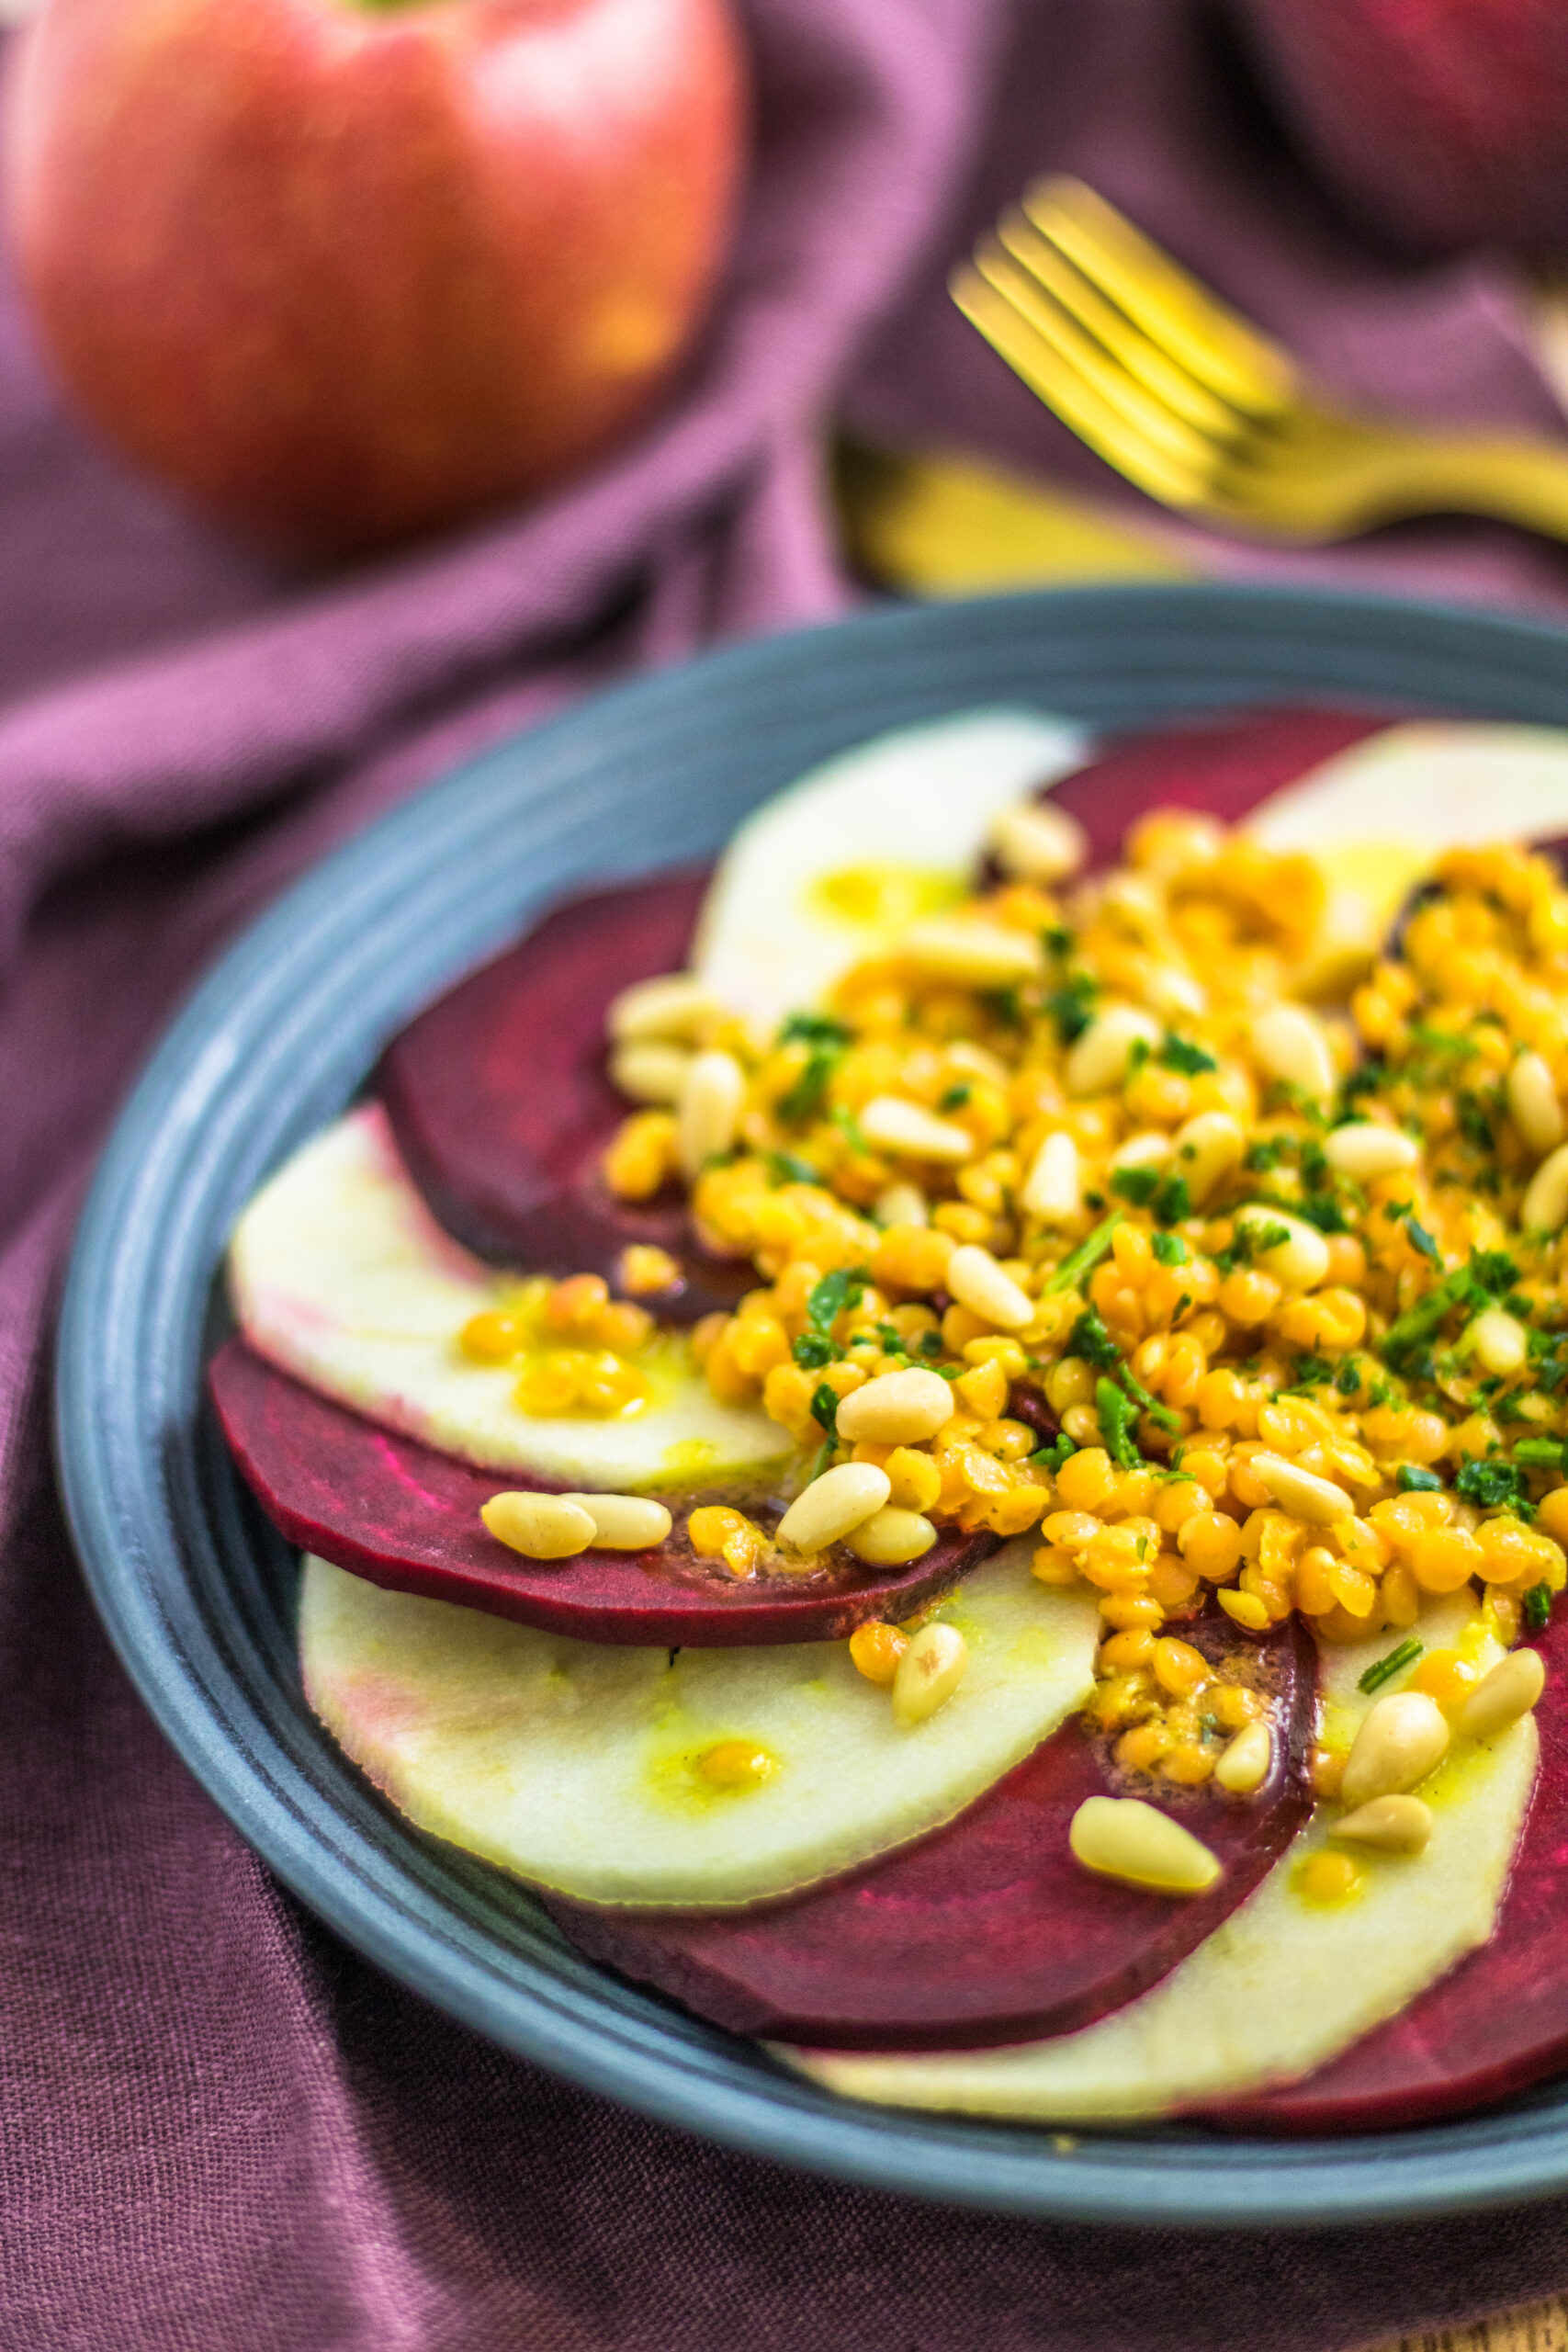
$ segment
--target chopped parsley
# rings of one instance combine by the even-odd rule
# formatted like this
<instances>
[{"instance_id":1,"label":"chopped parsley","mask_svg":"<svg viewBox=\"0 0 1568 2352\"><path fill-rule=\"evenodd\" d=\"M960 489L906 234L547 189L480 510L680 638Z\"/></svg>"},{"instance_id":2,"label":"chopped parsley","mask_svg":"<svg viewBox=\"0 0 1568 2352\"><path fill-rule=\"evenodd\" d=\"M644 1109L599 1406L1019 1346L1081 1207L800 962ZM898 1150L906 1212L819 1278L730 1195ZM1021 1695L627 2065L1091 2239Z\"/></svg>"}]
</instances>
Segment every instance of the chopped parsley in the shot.
<instances>
[{"instance_id":1,"label":"chopped parsley","mask_svg":"<svg viewBox=\"0 0 1568 2352\"><path fill-rule=\"evenodd\" d=\"M804 1370L821 1369L834 1360L835 1350L831 1341L817 1333L805 1333L795 1340L792 1351L795 1364Z\"/></svg>"},{"instance_id":2,"label":"chopped parsley","mask_svg":"<svg viewBox=\"0 0 1568 2352\"><path fill-rule=\"evenodd\" d=\"M963 1108L969 1102L973 1090L970 1081L957 1081L946 1088L938 1100L937 1108L940 1113L950 1113Z\"/></svg>"},{"instance_id":3,"label":"chopped parsley","mask_svg":"<svg viewBox=\"0 0 1568 2352\"><path fill-rule=\"evenodd\" d=\"M836 1419L839 1399L837 1393L829 1385L823 1383L816 1390L811 1400L810 1409L812 1417L823 1430L829 1441L837 1441L837 1423Z\"/></svg>"},{"instance_id":4,"label":"chopped parsley","mask_svg":"<svg viewBox=\"0 0 1568 2352\"><path fill-rule=\"evenodd\" d=\"M768 1152L766 1164L770 1180L776 1185L794 1183L818 1184L820 1181L819 1172L812 1164L797 1155L781 1150Z\"/></svg>"},{"instance_id":5,"label":"chopped parsley","mask_svg":"<svg viewBox=\"0 0 1568 2352\"><path fill-rule=\"evenodd\" d=\"M1202 1046L1168 1032L1156 1057L1161 1066L1181 1074L1194 1076L1214 1071L1219 1068L1216 1057Z\"/></svg>"},{"instance_id":6,"label":"chopped parsley","mask_svg":"<svg viewBox=\"0 0 1568 2352\"><path fill-rule=\"evenodd\" d=\"M1100 1431L1108 1453L1120 1466L1128 1469L1137 1468L1142 1461L1132 1435L1135 1419L1135 1408L1132 1401L1113 1381L1102 1375L1096 1384L1096 1406Z\"/></svg>"},{"instance_id":7,"label":"chopped parsley","mask_svg":"<svg viewBox=\"0 0 1568 2352\"><path fill-rule=\"evenodd\" d=\"M1136 1206L1147 1206L1153 1200L1161 1182L1157 1168L1142 1165L1132 1165L1113 1169L1109 1180L1109 1189L1111 1193Z\"/></svg>"},{"instance_id":8,"label":"chopped parsley","mask_svg":"<svg viewBox=\"0 0 1568 2352\"><path fill-rule=\"evenodd\" d=\"M1528 1589L1522 1597L1522 1609L1527 1627L1533 1632L1540 1632L1545 1629L1550 1619L1552 1598L1551 1589L1544 1581Z\"/></svg>"},{"instance_id":9,"label":"chopped parsley","mask_svg":"<svg viewBox=\"0 0 1568 2352\"><path fill-rule=\"evenodd\" d=\"M1401 1490L1406 1492L1432 1492L1443 1490L1443 1481L1438 1474L1426 1466L1404 1463L1398 1467L1397 1483Z\"/></svg>"},{"instance_id":10,"label":"chopped parsley","mask_svg":"<svg viewBox=\"0 0 1568 2352\"><path fill-rule=\"evenodd\" d=\"M1186 1243L1178 1236L1166 1231L1156 1231L1151 1238L1151 1246L1156 1261L1167 1266L1181 1265L1187 1262L1188 1253Z\"/></svg>"},{"instance_id":11,"label":"chopped parsley","mask_svg":"<svg viewBox=\"0 0 1568 2352\"><path fill-rule=\"evenodd\" d=\"M825 1103L828 1090L842 1049L837 1046L813 1049L796 1080L778 1101L777 1109L780 1116L787 1125L803 1125L819 1114Z\"/></svg>"},{"instance_id":12,"label":"chopped parsley","mask_svg":"<svg viewBox=\"0 0 1568 2352\"><path fill-rule=\"evenodd\" d=\"M1043 1010L1055 1020L1063 1045L1071 1045L1081 1035L1091 1019L1093 1002L1099 992L1099 982L1089 973L1076 972L1067 975L1062 987L1046 996Z\"/></svg>"},{"instance_id":13,"label":"chopped parsley","mask_svg":"<svg viewBox=\"0 0 1568 2352\"><path fill-rule=\"evenodd\" d=\"M1485 1460L1466 1456L1455 1481L1455 1489L1461 1498L1485 1510L1508 1510L1522 1518L1534 1515L1528 1496L1525 1471L1497 1457Z\"/></svg>"},{"instance_id":14,"label":"chopped parsley","mask_svg":"<svg viewBox=\"0 0 1568 2352\"><path fill-rule=\"evenodd\" d=\"M1121 1364L1121 1355L1098 1309L1090 1306L1077 1320L1068 1337L1066 1354L1084 1359L1101 1371L1114 1371Z\"/></svg>"},{"instance_id":15,"label":"chopped parsley","mask_svg":"<svg viewBox=\"0 0 1568 2352\"><path fill-rule=\"evenodd\" d=\"M807 1319L814 1333L825 1339L830 1338L833 1324L845 1307L856 1306L866 1289L869 1278L863 1271L852 1272L840 1268L821 1276L807 1300Z\"/></svg>"},{"instance_id":16,"label":"chopped parsley","mask_svg":"<svg viewBox=\"0 0 1568 2352\"><path fill-rule=\"evenodd\" d=\"M810 1012L796 1012L786 1016L778 1032L777 1042L781 1045L801 1043L816 1048L832 1047L841 1051L852 1042L852 1032L845 1023L829 1015Z\"/></svg>"},{"instance_id":17,"label":"chopped parsley","mask_svg":"<svg viewBox=\"0 0 1568 2352\"><path fill-rule=\"evenodd\" d=\"M1028 1458L1032 1464L1048 1468L1053 1474L1060 1469L1064 1462L1077 1450L1072 1440L1064 1431L1048 1443L1033 1452Z\"/></svg>"}]
</instances>

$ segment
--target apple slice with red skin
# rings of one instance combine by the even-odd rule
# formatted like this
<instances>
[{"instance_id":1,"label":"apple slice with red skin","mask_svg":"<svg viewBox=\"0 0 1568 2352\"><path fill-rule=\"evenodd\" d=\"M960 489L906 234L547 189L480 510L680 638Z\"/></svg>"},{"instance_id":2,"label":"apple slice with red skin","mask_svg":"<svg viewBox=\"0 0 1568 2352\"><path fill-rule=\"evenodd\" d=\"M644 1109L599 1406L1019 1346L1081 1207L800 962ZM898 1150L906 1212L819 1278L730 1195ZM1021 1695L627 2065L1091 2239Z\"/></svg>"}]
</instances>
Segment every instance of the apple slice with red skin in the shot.
<instances>
[{"instance_id":1,"label":"apple slice with red skin","mask_svg":"<svg viewBox=\"0 0 1568 2352\"><path fill-rule=\"evenodd\" d=\"M575 899L552 913L517 945L460 983L409 1023L386 1050L375 1080L402 1158L433 1214L453 1236L483 1259L562 1275L596 1271L611 1280L628 1244L659 1246L681 1262L683 1286L646 1301L666 1321L691 1322L716 1307L730 1307L758 1280L749 1261L714 1257L696 1243L682 1189L671 1185L648 1204L623 1203L609 1193L601 1169L604 1149L631 1107L611 1083L605 1064L604 1021L610 1001L634 980L682 968L708 878L702 871L677 874Z\"/></svg>"},{"instance_id":2,"label":"apple slice with red skin","mask_svg":"<svg viewBox=\"0 0 1568 2352\"><path fill-rule=\"evenodd\" d=\"M1217 1611L1182 1630L1213 1658L1249 1649L1277 1704L1276 1763L1268 1783L1251 1797L1233 1798L1213 1785L1185 1791L1119 1772L1079 1718L1067 1723L949 1826L848 1877L788 1901L722 1914L631 1913L543 1897L565 1931L590 1956L674 1996L696 2013L729 2030L821 2049L888 2050L990 2045L1071 2030L1134 1998L1201 1942L1263 1878L1311 1811L1308 1761L1316 1719L1315 1645L1297 1620L1258 1641ZM1224 1875L1205 1895L1177 1899L1090 1874L1071 1857L1067 1827L1087 1796L1150 1794L1211 1848L1224 1864Z\"/></svg>"},{"instance_id":3,"label":"apple slice with red skin","mask_svg":"<svg viewBox=\"0 0 1568 2352\"><path fill-rule=\"evenodd\" d=\"M1403 2129L1498 2100L1568 2066L1568 1956L1562 1924L1568 1913L1568 1618L1559 1612L1537 1643L1547 1669L1546 1690L1535 1714L1541 1753L1530 1810L1515 1855L1508 1886L1493 1936L1409 2006L1315 2073L1292 2086L1196 2110L1204 2120L1246 2132L1288 2135Z\"/></svg>"},{"instance_id":4,"label":"apple slice with red skin","mask_svg":"<svg viewBox=\"0 0 1568 2352\"><path fill-rule=\"evenodd\" d=\"M739 1580L694 1552L684 1532L688 1510L714 1495L671 1500L677 1525L664 1545L640 1553L592 1550L568 1561L535 1562L502 1546L479 1521L479 1507L509 1484L504 1474L482 1469L378 1425L290 1378L234 1338L220 1349L208 1370L210 1393L232 1457L268 1516L288 1541L384 1588L450 1601L578 1638L623 1645L714 1647L842 1639L866 1619L907 1616L997 1550L999 1538L945 1530L923 1558L895 1573L870 1570L840 1546L812 1576ZM780 1508L745 1507L764 1524L775 1523Z\"/></svg>"}]
</instances>

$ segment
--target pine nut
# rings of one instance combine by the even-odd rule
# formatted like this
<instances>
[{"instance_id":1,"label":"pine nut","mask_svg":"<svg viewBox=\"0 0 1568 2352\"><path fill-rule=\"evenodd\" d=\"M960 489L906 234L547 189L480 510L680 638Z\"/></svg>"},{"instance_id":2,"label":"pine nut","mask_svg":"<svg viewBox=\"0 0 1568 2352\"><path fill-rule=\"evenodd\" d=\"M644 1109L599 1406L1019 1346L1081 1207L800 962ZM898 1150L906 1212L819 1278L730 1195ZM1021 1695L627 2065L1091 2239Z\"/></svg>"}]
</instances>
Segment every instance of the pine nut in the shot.
<instances>
[{"instance_id":1,"label":"pine nut","mask_svg":"<svg viewBox=\"0 0 1568 2352\"><path fill-rule=\"evenodd\" d=\"M1256 1249L1256 1262L1292 1292L1306 1292L1323 1282L1328 1271L1329 1254L1326 1239L1315 1227L1264 1204L1247 1204L1236 1212L1235 1223L1264 1233L1272 1228L1284 1228L1284 1238Z\"/></svg>"},{"instance_id":2,"label":"pine nut","mask_svg":"<svg viewBox=\"0 0 1568 2352\"><path fill-rule=\"evenodd\" d=\"M1336 1483L1310 1472L1273 1453L1264 1452L1250 1456L1247 1466L1267 1488L1271 1498L1286 1511L1314 1525L1327 1525L1355 1516L1355 1506L1349 1495Z\"/></svg>"},{"instance_id":3,"label":"pine nut","mask_svg":"<svg viewBox=\"0 0 1568 2352\"><path fill-rule=\"evenodd\" d=\"M953 1298L982 1320L1002 1330L1021 1329L1034 1319L1036 1305L988 1251L977 1245L966 1244L956 1249L948 1261L942 1281Z\"/></svg>"},{"instance_id":4,"label":"pine nut","mask_svg":"<svg viewBox=\"0 0 1568 2352\"><path fill-rule=\"evenodd\" d=\"M1178 1822L1138 1798L1118 1799L1097 1795L1086 1799L1076 1811L1069 1830L1069 1846L1077 1860L1091 1871L1159 1892L1177 1894L1201 1894L1221 1876L1221 1864L1213 1853Z\"/></svg>"},{"instance_id":5,"label":"pine nut","mask_svg":"<svg viewBox=\"0 0 1568 2352\"><path fill-rule=\"evenodd\" d=\"M481 1506L479 1516L488 1531L508 1547L534 1559L563 1559L580 1555L594 1542L595 1521L580 1504L559 1496L530 1492L502 1492Z\"/></svg>"},{"instance_id":6,"label":"pine nut","mask_svg":"<svg viewBox=\"0 0 1568 2352\"><path fill-rule=\"evenodd\" d=\"M1568 1218L1568 1143L1556 1148L1538 1169L1525 1194L1521 1209L1521 1223L1526 1228L1548 1234L1557 1233Z\"/></svg>"},{"instance_id":7,"label":"pine nut","mask_svg":"<svg viewBox=\"0 0 1568 2352\"><path fill-rule=\"evenodd\" d=\"M1134 1045L1141 1041L1152 1048L1160 1043L1160 1025L1151 1014L1129 1004L1112 1004L1089 1024L1068 1052L1063 1069L1063 1080L1069 1094L1083 1096L1107 1091L1123 1082Z\"/></svg>"},{"instance_id":8,"label":"pine nut","mask_svg":"<svg viewBox=\"0 0 1568 2352\"><path fill-rule=\"evenodd\" d=\"M1377 1700L1360 1724L1345 1766L1340 1792L1343 1802L1352 1812L1372 1798L1403 1793L1414 1789L1441 1760L1450 1744L1450 1727L1436 1702L1424 1692L1405 1690Z\"/></svg>"},{"instance_id":9,"label":"pine nut","mask_svg":"<svg viewBox=\"0 0 1568 2352\"><path fill-rule=\"evenodd\" d=\"M1134 1136L1118 1147L1112 1156L1111 1166L1115 1169L1161 1166L1170 1159L1174 1148L1172 1139L1162 1132L1149 1131Z\"/></svg>"},{"instance_id":10,"label":"pine nut","mask_svg":"<svg viewBox=\"0 0 1568 2352\"><path fill-rule=\"evenodd\" d=\"M1191 975L1174 966L1155 966L1144 976L1143 993L1150 1007L1167 1020L1201 1018L1209 1009L1208 990Z\"/></svg>"},{"instance_id":11,"label":"pine nut","mask_svg":"<svg viewBox=\"0 0 1568 2352\"><path fill-rule=\"evenodd\" d=\"M974 1157L978 1147L967 1130L938 1117L901 1097L884 1095L871 1099L858 1114L858 1124L865 1140L881 1149L947 1164L957 1164Z\"/></svg>"},{"instance_id":12,"label":"pine nut","mask_svg":"<svg viewBox=\"0 0 1568 2352\"><path fill-rule=\"evenodd\" d=\"M1077 871L1087 859L1089 845L1086 831L1072 815L1046 801L1026 801L999 812L991 826L987 843L1006 874L1011 877L1047 884L1059 881Z\"/></svg>"},{"instance_id":13,"label":"pine nut","mask_svg":"<svg viewBox=\"0 0 1568 2352\"><path fill-rule=\"evenodd\" d=\"M1321 1023L1303 1006L1280 1002L1260 1014L1252 1023L1250 1040L1253 1057L1267 1075L1292 1085L1312 1100L1322 1102L1334 1093L1337 1080L1332 1054Z\"/></svg>"},{"instance_id":14,"label":"pine nut","mask_svg":"<svg viewBox=\"0 0 1568 2352\"><path fill-rule=\"evenodd\" d=\"M892 1485L885 1470L871 1464L849 1463L829 1469L806 1487L785 1512L777 1530L778 1540L803 1555L814 1555L848 1535L887 1503Z\"/></svg>"},{"instance_id":15,"label":"pine nut","mask_svg":"<svg viewBox=\"0 0 1568 2352\"><path fill-rule=\"evenodd\" d=\"M884 1227L903 1224L924 1227L929 1221L929 1204L925 1194L918 1185L906 1181L897 1181L886 1187L875 1202L873 1212L875 1222Z\"/></svg>"},{"instance_id":16,"label":"pine nut","mask_svg":"<svg viewBox=\"0 0 1568 2352\"><path fill-rule=\"evenodd\" d=\"M746 1091L746 1080L739 1063L728 1053L714 1050L698 1054L691 1063L679 1100L677 1145L682 1167L689 1180L694 1180L708 1160L728 1151L732 1147Z\"/></svg>"},{"instance_id":17,"label":"pine nut","mask_svg":"<svg viewBox=\"0 0 1568 2352\"><path fill-rule=\"evenodd\" d=\"M661 1544L671 1532L671 1514L664 1505L649 1498L624 1495L575 1493L563 1495L560 1499L587 1512L595 1530L592 1542L595 1547L623 1550L647 1550Z\"/></svg>"},{"instance_id":18,"label":"pine nut","mask_svg":"<svg viewBox=\"0 0 1568 2352\"><path fill-rule=\"evenodd\" d=\"M911 925L897 942L900 957L921 974L979 989L998 988L1034 977L1043 967L1043 950L1036 934L986 922L938 917Z\"/></svg>"},{"instance_id":19,"label":"pine nut","mask_svg":"<svg viewBox=\"0 0 1568 2352\"><path fill-rule=\"evenodd\" d=\"M649 1040L619 1046L611 1054L608 1072L616 1089L631 1100L647 1104L673 1104L680 1101L694 1057L685 1048L667 1041Z\"/></svg>"},{"instance_id":20,"label":"pine nut","mask_svg":"<svg viewBox=\"0 0 1568 2352\"><path fill-rule=\"evenodd\" d=\"M1247 1137L1239 1122L1228 1113L1211 1111L1197 1114L1179 1128L1175 1137L1175 1156L1179 1170L1184 1175L1194 1207L1201 1206L1223 1178L1242 1162L1247 1148Z\"/></svg>"},{"instance_id":21,"label":"pine nut","mask_svg":"<svg viewBox=\"0 0 1568 2352\"><path fill-rule=\"evenodd\" d=\"M851 1444L865 1442L896 1445L918 1443L934 1435L953 1415L954 1400L953 1385L930 1370L915 1367L880 1374L841 1399L837 1411L838 1433Z\"/></svg>"},{"instance_id":22,"label":"pine nut","mask_svg":"<svg viewBox=\"0 0 1568 2352\"><path fill-rule=\"evenodd\" d=\"M1483 1741L1494 1738L1533 1709L1542 1694L1546 1674L1539 1653L1529 1648L1513 1651L1488 1672L1470 1695L1456 1722L1461 1736Z\"/></svg>"},{"instance_id":23,"label":"pine nut","mask_svg":"<svg viewBox=\"0 0 1568 2352\"><path fill-rule=\"evenodd\" d=\"M1528 1353L1528 1335L1524 1327L1506 1309L1496 1306L1486 1309L1473 1318L1468 1329L1468 1343L1487 1372L1506 1376L1520 1369Z\"/></svg>"},{"instance_id":24,"label":"pine nut","mask_svg":"<svg viewBox=\"0 0 1568 2352\"><path fill-rule=\"evenodd\" d=\"M1078 1214L1081 1204L1081 1159L1075 1138L1064 1129L1046 1136L1038 1148L1019 1197L1024 1213L1048 1224L1068 1222Z\"/></svg>"},{"instance_id":25,"label":"pine nut","mask_svg":"<svg viewBox=\"0 0 1568 2352\"><path fill-rule=\"evenodd\" d=\"M1431 1809L1419 1799L1407 1794L1390 1794L1367 1802L1335 1824L1330 1836L1382 1850L1408 1854L1419 1853L1427 1845L1434 1824Z\"/></svg>"},{"instance_id":26,"label":"pine nut","mask_svg":"<svg viewBox=\"0 0 1568 2352\"><path fill-rule=\"evenodd\" d=\"M1260 1720L1246 1724L1226 1746L1215 1767L1214 1777L1218 1784L1231 1793L1245 1794L1256 1791L1268 1777L1273 1759L1273 1739L1268 1722Z\"/></svg>"},{"instance_id":27,"label":"pine nut","mask_svg":"<svg viewBox=\"0 0 1568 2352\"><path fill-rule=\"evenodd\" d=\"M888 1505L873 1514L846 1538L847 1548L867 1565L881 1566L899 1566L920 1558L937 1541L937 1529L922 1513Z\"/></svg>"},{"instance_id":28,"label":"pine nut","mask_svg":"<svg viewBox=\"0 0 1568 2352\"><path fill-rule=\"evenodd\" d=\"M1510 1118L1528 1150L1538 1159L1552 1150L1563 1138L1563 1114L1551 1071L1540 1053L1527 1050L1514 1061L1506 1079L1506 1098Z\"/></svg>"},{"instance_id":29,"label":"pine nut","mask_svg":"<svg viewBox=\"0 0 1568 2352\"><path fill-rule=\"evenodd\" d=\"M1357 1122L1332 1130L1322 1148L1332 1169L1359 1183L1414 1167L1420 1156L1417 1142L1403 1130L1371 1122Z\"/></svg>"},{"instance_id":30,"label":"pine nut","mask_svg":"<svg viewBox=\"0 0 1568 2352\"><path fill-rule=\"evenodd\" d=\"M967 1644L959 1629L939 1621L926 1624L913 1636L899 1661L892 1688L892 1705L896 1721L906 1726L926 1720L949 1700L964 1677L968 1662Z\"/></svg>"},{"instance_id":31,"label":"pine nut","mask_svg":"<svg viewBox=\"0 0 1568 2352\"><path fill-rule=\"evenodd\" d=\"M611 1038L618 1042L653 1038L690 1042L699 1036L709 1023L723 1013L723 1008L706 983L692 973L663 975L631 984L613 1000L606 1013L606 1029Z\"/></svg>"}]
</instances>

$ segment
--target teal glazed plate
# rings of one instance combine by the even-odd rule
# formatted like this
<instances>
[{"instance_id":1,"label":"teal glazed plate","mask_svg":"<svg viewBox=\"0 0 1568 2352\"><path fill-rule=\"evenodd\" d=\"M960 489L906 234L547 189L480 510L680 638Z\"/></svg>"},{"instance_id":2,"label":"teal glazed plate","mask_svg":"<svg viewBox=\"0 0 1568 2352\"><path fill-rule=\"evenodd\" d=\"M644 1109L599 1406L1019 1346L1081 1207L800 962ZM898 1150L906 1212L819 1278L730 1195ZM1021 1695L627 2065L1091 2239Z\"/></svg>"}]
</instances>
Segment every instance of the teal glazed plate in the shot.
<instances>
[{"instance_id":1,"label":"teal glazed plate","mask_svg":"<svg viewBox=\"0 0 1568 2352\"><path fill-rule=\"evenodd\" d=\"M1284 591L1175 587L1089 590L869 614L842 625L748 645L603 695L468 764L371 828L295 888L214 969L164 1038L113 1134L85 1214L64 1303L57 1390L59 1462L71 1521L96 1604L127 1668L168 1738L242 1834L301 1900L378 1966L498 2043L650 2115L773 2158L888 2190L992 2210L1141 2225L1370 2223L1548 2195L1568 2188L1568 2082L1459 2123L1372 2137L1264 2143L1193 2130L1072 2135L849 2104L784 2073L759 2046L708 2027L580 1958L521 1885L415 1831L358 1776L307 1710L295 1665L293 1557L244 1497L202 1399L202 1366L222 1322L217 1276L231 1220L263 1177L355 1094L389 1037L414 1012L564 895L714 854L750 808L825 756L893 726L1002 701L1119 730L1206 708L1309 701L1568 725L1568 637L1546 627L1416 605Z\"/></svg>"}]
</instances>

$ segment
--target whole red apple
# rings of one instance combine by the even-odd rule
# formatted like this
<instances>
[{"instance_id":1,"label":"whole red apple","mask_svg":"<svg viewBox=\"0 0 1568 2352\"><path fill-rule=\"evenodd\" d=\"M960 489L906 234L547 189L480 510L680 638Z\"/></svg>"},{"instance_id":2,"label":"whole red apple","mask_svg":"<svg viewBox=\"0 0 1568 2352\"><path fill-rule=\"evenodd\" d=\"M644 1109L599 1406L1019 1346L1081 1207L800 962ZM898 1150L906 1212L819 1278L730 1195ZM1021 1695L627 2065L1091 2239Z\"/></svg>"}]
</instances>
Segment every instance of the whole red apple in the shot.
<instances>
[{"instance_id":1,"label":"whole red apple","mask_svg":"<svg viewBox=\"0 0 1568 2352\"><path fill-rule=\"evenodd\" d=\"M1568 0L1233 0L1283 111L1327 182L1377 233L1416 251L1438 254L1489 242L1546 255L1568 254Z\"/></svg>"},{"instance_id":2,"label":"whole red apple","mask_svg":"<svg viewBox=\"0 0 1568 2352\"><path fill-rule=\"evenodd\" d=\"M282 542L334 551L372 548L475 514L557 481L624 432L659 394L706 302L724 251L739 180L745 116L742 56L726 0L420 0L381 7L350 0L51 0L23 35L6 92L6 199L22 277L49 353L84 408L122 449L223 520Z\"/></svg>"}]
</instances>

